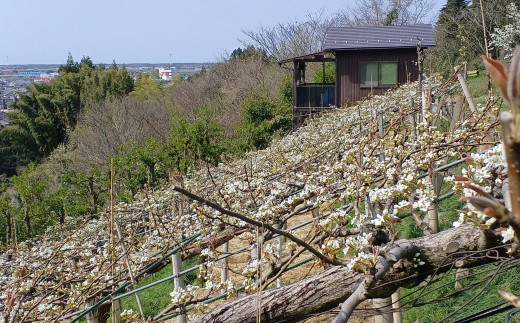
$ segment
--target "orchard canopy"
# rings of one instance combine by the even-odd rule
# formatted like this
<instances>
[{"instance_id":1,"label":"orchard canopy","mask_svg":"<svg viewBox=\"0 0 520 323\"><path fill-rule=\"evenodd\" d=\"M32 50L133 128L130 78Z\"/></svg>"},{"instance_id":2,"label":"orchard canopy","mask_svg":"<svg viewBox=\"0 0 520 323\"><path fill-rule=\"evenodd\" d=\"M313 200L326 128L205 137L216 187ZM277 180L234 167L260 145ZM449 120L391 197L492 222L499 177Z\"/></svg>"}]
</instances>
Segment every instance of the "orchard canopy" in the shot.
<instances>
[{"instance_id":1,"label":"orchard canopy","mask_svg":"<svg viewBox=\"0 0 520 323\"><path fill-rule=\"evenodd\" d=\"M455 76L445 82L431 76L422 86L425 95L420 94L418 84L408 84L350 107L339 108L307 121L305 125L262 150L248 153L240 159L226 159L217 166L202 167L184 176L172 174L169 183L160 189L142 191L135 202L115 204L113 215L122 232L122 239L110 238L110 209L83 220L67 218L63 225L49 228L43 237L24 242L0 256L0 307L8 321L59 321L124 285L130 290L127 260L134 275L158 271L170 261L163 257L191 236L179 251L183 259L199 256L199 282L174 291L167 313L176 313L193 305L188 318L201 322L253 322L257 316L274 321L295 320L332 310L338 322L345 321L359 304L366 299L388 297L400 287L412 287L454 268L469 268L496 261L502 270L511 269L514 259L506 254L514 237L514 230L495 213L486 212L477 202L464 206L452 228L436 234L435 209L441 196L446 193L484 199L498 207L506 195L502 189L507 180L507 164L501 150L498 115L506 106L497 95L472 111L465 105ZM312 270L293 279L288 286L275 288L276 277L291 264L312 256ZM425 237L406 240L399 236L397 225L405 217L414 218ZM242 257L226 280L221 279L222 256ZM216 307L203 301L226 291L230 300ZM245 249L223 251L222 244L239 241ZM296 219L310 219L305 227L289 230L290 226L305 221ZM283 237L280 251L276 235ZM442 167L456 161L456 168Z\"/></svg>"}]
</instances>

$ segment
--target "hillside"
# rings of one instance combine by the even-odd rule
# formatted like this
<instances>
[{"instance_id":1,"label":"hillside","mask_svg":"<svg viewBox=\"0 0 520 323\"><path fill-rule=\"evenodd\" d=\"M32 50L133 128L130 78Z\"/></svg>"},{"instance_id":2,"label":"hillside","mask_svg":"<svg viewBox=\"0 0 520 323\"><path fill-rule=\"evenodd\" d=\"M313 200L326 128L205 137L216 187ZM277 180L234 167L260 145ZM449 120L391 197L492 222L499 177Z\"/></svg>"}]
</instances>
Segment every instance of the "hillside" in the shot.
<instances>
[{"instance_id":1,"label":"hillside","mask_svg":"<svg viewBox=\"0 0 520 323\"><path fill-rule=\"evenodd\" d=\"M135 274L148 267L148 273L159 270L170 261L162 258L185 238L193 237L182 250L183 260L200 253L207 262L206 270L201 273L205 288L190 287L193 293L173 296L174 300L191 301L204 299L224 288L232 291L242 285L252 293L258 288L254 276L259 262L244 262L239 274L223 284L211 273L218 262L210 261L220 256L211 241L223 241L245 231L250 232L250 243L258 239L253 226L231 216L215 210L206 203L191 202L177 192L181 188L255 220L281 228L293 216L306 213L314 218L314 228L305 235L295 232L296 236L313 243L321 256L321 265L331 260L362 271L373 259L368 242L371 234L366 232L355 236L333 238L332 232L339 227L355 228L368 221L386 227L391 235L395 234L394 216L411 212L427 213L436 197L430 178L419 179L420 174L427 172L431 178L434 168L451 160L465 156L482 143L493 144L498 141L494 128L499 106L491 102L475 114L467 114L464 120L453 121L449 132L449 106L436 106L451 84L442 84L433 80L425 86L431 89L434 100L424 115L426 120L415 125L410 118L418 110L411 102L420 102L415 85L406 85L383 96L378 96L352 107L337 109L312 120L292 134L275 141L266 149L246 154L243 158L226 160L216 167L203 168L184 176L173 176L169 184L159 189L141 191L134 202L116 204L113 215L122 228L123 240L116 239L113 250L109 239L110 225L110 212L106 211L81 222L68 218L63 226L49 228L41 239L26 242L1 257L0 300L9 314L22 319L56 320L83 307L87 300L96 299L128 280L124 257L128 256ZM266 271L277 262L275 244L265 244L262 269ZM287 263L296 259L295 255L304 251L287 238L282 257ZM378 211L373 212L365 202L367 197ZM384 127L378 128L377 118L382 114ZM408 202L411 194L416 196L412 203ZM262 235L268 238L270 233L263 230Z\"/></svg>"}]
</instances>

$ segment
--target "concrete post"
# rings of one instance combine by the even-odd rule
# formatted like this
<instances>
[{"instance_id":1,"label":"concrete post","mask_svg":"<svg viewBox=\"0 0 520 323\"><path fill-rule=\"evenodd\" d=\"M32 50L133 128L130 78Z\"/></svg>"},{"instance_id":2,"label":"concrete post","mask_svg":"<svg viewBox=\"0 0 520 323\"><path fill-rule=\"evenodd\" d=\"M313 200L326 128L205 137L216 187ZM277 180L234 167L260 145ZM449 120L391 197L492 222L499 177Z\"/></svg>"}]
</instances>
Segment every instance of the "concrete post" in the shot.
<instances>
[{"instance_id":1,"label":"concrete post","mask_svg":"<svg viewBox=\"0 0 520 323\"><path fill-rule=\"evenodd\" d=\"M226 258L222 260L221 277L221 282L223 283L227 281L228 279L228 258ZM222 251L223 255L227 254L229 250L229 243L227 242L225 243L224 243ZM223 293L226 291L223 289L220 291Z\"/></svg>"},{"instance_id":2,"label":"concrete post","mask_svg":"<svg viewBox=\"0 0 520 323\"><path fill-rule=\"evenodd\" d=\"M175 275L179 274L182 270L182 260L180 254L176 253L172 256L173 274ZM178 277L174 278L174 286L175 290L179 290L184 289L184 284L182 275ZM187 315L184 314L177 316L177 323L186 323L187 321L186 316Z\"/></svg>"},{"instance_id":3,"label":"concrete post","mask_svg":"<svg viewBox=\"0 0 520 323\"><path fill-rule=\"evenodd\" d=\"M389 298L377 299L373 299L373 304L374 308L382 308L386 307L387 308L391 307L391 297L387 297ZM391 313L384 313L386 314L378 315L374 316L375 322L376 323L393 323L393 314Z\"/></svg>"},{"instance_id":4,"label":"concrete post","mask_svg":"<svg viewBox=\"0 0 520 323\"><path fill-rule=\"evenodd\" d=\"M397 310L401 307L400 300L401 296L400 295L400 289L397 290L397 291L393 293L391 297L392 301L392 308L396 310ZM397 311L393 313L393 317L394 323L401 323L403 322L403 318L402 313L401 311Z\"/></svg>"}]
</instances>

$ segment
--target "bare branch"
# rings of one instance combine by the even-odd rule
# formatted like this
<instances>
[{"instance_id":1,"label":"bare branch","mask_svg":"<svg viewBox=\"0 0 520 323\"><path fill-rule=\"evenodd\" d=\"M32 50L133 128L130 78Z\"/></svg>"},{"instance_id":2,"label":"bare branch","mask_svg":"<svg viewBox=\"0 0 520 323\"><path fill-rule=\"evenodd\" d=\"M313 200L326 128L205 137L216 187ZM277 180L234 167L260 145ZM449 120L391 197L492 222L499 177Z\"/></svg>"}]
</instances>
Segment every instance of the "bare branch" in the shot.
<instances>
[{"instance_id":1,"label":"bare branch","mask_svg":"<svg viewBox=\"0 0 520 323\"><path fill-rule=\"evenodd\" d=\"M291 234L282 230L280 230L264 222L257 221L236 212L228 210L224 208L220 205L216 203L209 201L186 190L176 186L172 189L192 199L210 207L218 211L223 214L236 218L256 227L262 227L267 229L273 233L281 235L286 237L303 247L321 260L327 263L335 265L343 265L343 262L329 257L323 254L307 243L306 242Z\"/></svg>"}]
</instances>

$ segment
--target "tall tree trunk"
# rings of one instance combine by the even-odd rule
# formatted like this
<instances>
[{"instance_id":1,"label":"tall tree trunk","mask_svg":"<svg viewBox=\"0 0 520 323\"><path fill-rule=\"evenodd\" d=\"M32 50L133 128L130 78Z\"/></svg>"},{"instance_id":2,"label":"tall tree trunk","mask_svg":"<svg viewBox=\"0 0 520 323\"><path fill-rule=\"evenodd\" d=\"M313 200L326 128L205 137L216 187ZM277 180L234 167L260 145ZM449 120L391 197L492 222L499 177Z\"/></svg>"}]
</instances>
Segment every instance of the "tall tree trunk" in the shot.
<instances>
[{"instance_id":1,"label":"tall tree trunk","mask_svg":"<svg viewBox=\"0 0 520 323\"><path fill-rule=\"evenodd\" d=\"M66 216L65 211L63 207L61 209L60 207L59 218L59 222L60 224L64 224L65 216L65 214Z\"/></svg>"},{"instance_id":2,"label":"tall tree trunk","mask_svg":"<svg viewBox=\"0 0 520 323\"><path fill-rule=\"evenodd\" d=\"M156 180L155 163L148 163L147 166L149 171L150 181L150 186L155 186Z\"/></svg>"},{"instance_id":3,"label":"tall tree trunk","mask_svg":"<svg viewBox=\"0 0 520 323\"><path fill-rule=\"evenodd\" d=\"M27 239L30 239L32 236L32 231L31 222L29 214L29 210L27 207L25 208L24 221L26 226L27 234Z\"/></svg>"},{"instance_id":4,"label":"tall tree trunk","mask_svg":"<svg viewBox=\"0 0 520 323\"><path fill-rule=\"evenodd\" d=\"M92 199L92 212L93 214L97 214L98 198L98 193L95 192L94 184L94 180L93 177L89 177L88 182L89 180L89 191L91 195Z\"/></svg>"},{"instance_id":5,"label":"tall tree trunk","mask_svg":"<svg viewBox=\"0 0 520 323\"><path fill-rule=\"evenodd\" d=\"M12 226L12 221L10 212L6 210L3 210L4 213L6 221L6 243L8 246L11 245L12 241L13 241Z\"/></svg>"}]
</instances>

